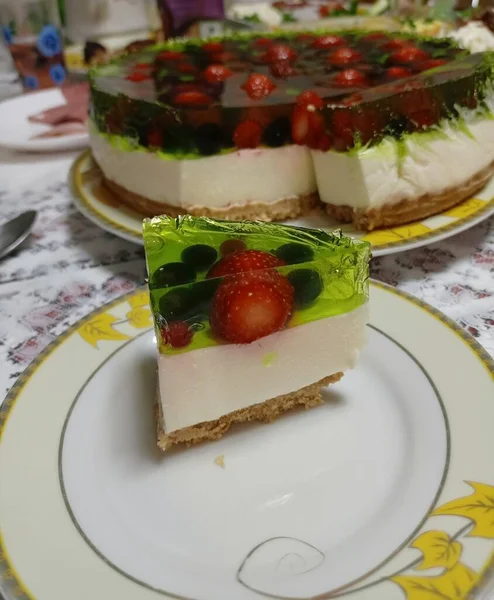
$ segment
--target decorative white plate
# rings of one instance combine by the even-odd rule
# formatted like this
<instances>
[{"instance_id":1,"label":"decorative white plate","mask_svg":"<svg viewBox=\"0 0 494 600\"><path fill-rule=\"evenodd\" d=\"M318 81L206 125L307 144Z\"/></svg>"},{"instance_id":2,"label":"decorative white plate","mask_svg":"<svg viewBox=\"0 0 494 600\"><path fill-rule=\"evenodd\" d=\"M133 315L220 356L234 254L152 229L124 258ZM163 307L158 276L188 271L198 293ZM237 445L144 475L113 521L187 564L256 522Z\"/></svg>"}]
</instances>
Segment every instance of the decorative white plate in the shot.
<instances>
[{"instance_id":1,"label":"decorative white plate","mask_svg":"<svg viewBox=\"0 0 494 600\"><path fill-rule=\"evenodd\" d=\"M326 391L327 403L315 409L285 415L273 424L239 426L217 442L163 454L156 449L152 410L155 381L155 346L146 291L139 290L92 313L60 337L28 368L9 394L1 412L0 489L0 585L6 600L83 600L94 599L149 600L163 598L194 600L238 600L348 597L357 600L461 600L471 593L494 560L494 365L481 346L445 317L420 301L373 282L368 345L356 369Z\"/></svg>"},{"instance_id":2,"label":"decorative white plate","mask_svg":"<svg viewBox=\"0 0 494 600\"><path fill-rule=\"evenodd\" d=\"M47 125L32 123L27 118L48 109L65 104L66 100L60 89L55 88L31 93L12 98L0 103L0 146L19 151L38 152L48 152L79 149L88 146L89 138L87 133L80 133L56 138L36 139L31 138L50 129Z\"/></svg>"},{"instance_id":3,"label":"decorative white plate","mask_svg":"<svg viewBox=\"0 0 494 600\"><path fill-rule=\"evenodd\" d=\"M479 223L494 214L494 177L485 188L473 198L467 200L455 207L438 215L408 225L378 230L364 235L347 224L343 224L318 211L309 216L288 221L287 224L331 230L340 229L348 235L365 239L371 243L373 255L378 256L412 249L437 242L461 232ZM70 182L76 206L89 219L104 229L118 236L135 243L142 244L141 228L143 216L121 204L117 196L103 186L101 172L92 159L88 150L75 161L70 176Z\"/></svg>"}]
</instances>

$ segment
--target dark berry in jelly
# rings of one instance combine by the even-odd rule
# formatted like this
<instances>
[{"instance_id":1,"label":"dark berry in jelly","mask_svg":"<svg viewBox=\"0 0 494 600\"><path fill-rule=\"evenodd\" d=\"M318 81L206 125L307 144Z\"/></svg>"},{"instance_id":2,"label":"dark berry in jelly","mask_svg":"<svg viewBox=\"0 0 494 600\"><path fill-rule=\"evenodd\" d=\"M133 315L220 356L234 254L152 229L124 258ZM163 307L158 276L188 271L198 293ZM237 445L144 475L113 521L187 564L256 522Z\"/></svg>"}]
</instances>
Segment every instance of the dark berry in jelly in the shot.
<instances>
[{"instance_id":1,"label":"dark berry in jelly","mask_svg":"<svg viewBox=\"0 0 494 600\"><path fill-rule=\"evenodd\" d=\"M159 299L159 312L162 317L168 321L188 319L193 311L194 299L191 289L187 288L177 288L171 290Z\"/></svg>"},{"instance_id":2,"label":"dark berry in jelly","mask_svg":"<svg viewBox=\"0 0 494 600\"><path fill-rule=\"evenodd\" d=\"M151 282L153 288L161 288L179 285L181 285L195 281L196 277L196 270L190 265L177 262L161 265L154 273Z\"/></svg>"},{"instance_id":3,"label":"dark berry in jelly","mask_svg":"<svg viewBox=\"0 0 494 600\"><path fill-rule=\"evenodd\" d=\"M207 269L216 261L218 253L217 253L216 249L211 246L204 244L198 244L188 247L181 253L181 260L185 263L193 267L198 271L202 271Z\"/></svg>"},{"instance_id":4,"label":"dark berry in jelly","mask_svg":"<svg viewBox=\"0 0 494 600\"><path fill-rule=\"evenodd\" d=\"M263 135L263 140L266 145L272 147L280 147L289 141L291 132L291 126L288 117L281 117L271 122L265 129Z\"/></svg>"},{"instance_id":5,"label":"dark berry in jelly","mask_svg":"<svg viewBox=\"0 0 494 600\"><path fill-rule=\"evenodd\" d=\"M313 250L307 245L296 243L287 243L278 248L275 253L278 258L282 260L287 264L297 264L313 260L314 256Z\"/></svg>"},{"instance_id":6,"label":"dark berry in jelly","mask_svg":"<svg viewBox=\"0 0 494 600\"><path fill-rule=\"evenodd\" d=\"M318 271L310 269L296 269L288 274L288 279L294 289L294 308L301 309L310 306L319 296L321 294L323 287L322 277Z\"/></svg>"},{"instance_id":7,"label":"dark berry in jelly","mask_svg":"<svg viewBox=\"0 0 494 600\"><path fill-rule=\"evenodd\" d=\"M221 150L223 139L222 131L218 125L213 123L206 123L197 128L195 135L196 142L199 152L203 155L212 155L217 153Z\"/></svg>"},{"instance_id":8,"label":"dark berry in jelly","mask_svg":"<svg viewBox=\"0 0 494 600\"><path fill-rule=\"evenodd\" d=\"M395 117L388 121L385 128L384 133L397 137L401 137L405 133L408 131L409 124L407 119L404 115L400 117Z\"/></svg>"},{"instance_id":9,"label":"dark berry in jelly","mask_svg":"<svg viewBox=\"0 0 494 600\"><path fill-rule=\"evenodd\" d=\"M222 257L224 257L239 251L246 250L247 248L246 244L242 240L236 239L229 239L222 243L220 247L220 252Z\"/></svg>"}]
</instances>

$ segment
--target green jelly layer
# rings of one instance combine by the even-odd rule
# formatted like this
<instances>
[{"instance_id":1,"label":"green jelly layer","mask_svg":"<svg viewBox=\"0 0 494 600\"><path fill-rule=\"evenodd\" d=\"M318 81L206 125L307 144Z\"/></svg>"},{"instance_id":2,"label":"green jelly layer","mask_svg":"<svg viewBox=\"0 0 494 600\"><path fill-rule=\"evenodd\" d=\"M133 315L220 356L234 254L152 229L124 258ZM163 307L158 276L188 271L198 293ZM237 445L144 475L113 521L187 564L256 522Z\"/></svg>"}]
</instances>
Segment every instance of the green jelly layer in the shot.
<instances>
[{"instance_id":1,"label":"green jelly layer","mask_svg":"<svg viewBox=\"0 0 494 600\"><path fill-rule=\"evenodd\" d=\"M208 270L228 251L225 243L239 245L239 249L257 250L273 254L284 260L287 266L277 267L276 271L289 280L294 289L294 301L292 313L286 327L293 327L313 321L346 313L364 304L368 298L370 247L368 243L343 236L341 232L327 233L321 230L300 228L270 223L218 221L213 219L187 216L175 218L162 216L144 220L143 233L152 308L161 354L174 354L226 343L214 336L209 323L209 317L215 293L225 278L207 278ZM194 333L191 341L183 348L173 348L162 340L161 331L175 321L185 322ZM202 245L197 253L197 245Z\"/></svg>"}]
</instances>

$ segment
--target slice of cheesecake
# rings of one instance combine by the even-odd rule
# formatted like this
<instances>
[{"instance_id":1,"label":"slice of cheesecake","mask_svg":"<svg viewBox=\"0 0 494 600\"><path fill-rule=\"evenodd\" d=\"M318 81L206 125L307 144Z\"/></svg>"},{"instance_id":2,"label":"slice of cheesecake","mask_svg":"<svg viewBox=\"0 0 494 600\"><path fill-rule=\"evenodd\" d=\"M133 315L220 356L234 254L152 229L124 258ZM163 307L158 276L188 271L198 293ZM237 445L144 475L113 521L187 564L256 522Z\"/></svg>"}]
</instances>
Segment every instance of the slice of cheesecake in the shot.
<instances>
[{"instance_id":1,"label":"slice of cheesecake","mask_svg":"<svg viewBox=\"0 0 494 600\"><path fill-rule=\"evenodd\" d=\"M220 438L233 423L254 420L268 422L296 406L312 407L321 403L321 388L339 380L345 371L353 367L365 342L365 328L368 318L368 265L370 253L368 244L334 233L256 222L228 222L185 216L176 218L160 217L145 220L143 230L152 306L159 349L157 406L158 444L163 451L175 444L190 444Z\"/></svg>"}]
</instances>

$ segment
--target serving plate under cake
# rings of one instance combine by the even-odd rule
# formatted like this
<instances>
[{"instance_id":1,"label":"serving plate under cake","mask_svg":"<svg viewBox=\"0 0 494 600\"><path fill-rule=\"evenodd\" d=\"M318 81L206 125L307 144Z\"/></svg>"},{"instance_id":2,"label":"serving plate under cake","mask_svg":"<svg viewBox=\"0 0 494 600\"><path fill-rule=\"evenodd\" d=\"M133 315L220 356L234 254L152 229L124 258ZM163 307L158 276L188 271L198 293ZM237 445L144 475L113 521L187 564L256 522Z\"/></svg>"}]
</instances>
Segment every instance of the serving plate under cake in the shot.
<instances>
[{"instance_id":1,"label":"serving plate under cake","mask_svg":"<svg viewBox=\"0 0 494 600\"><path fill-rule=\"evenodd\" d=\"M219 441L161 455L157 447L152 408L154 402L156 349L146 291L138 290L93 312L52 343L21 377L8 396L1 414L0 489L1 538L0 587L5 600L115 598L130 600L169 598L188 600L237 600L347 597L358 600L420 600L425 597L464 598L483 585L484 577L494 560L492 441L494 362L469 335L437 311L408 295L372 282L369 340L357 368L327 390L324 405L309 411L288 414L271 424L235 428Z\"/></svg>"},{"instance_id":2,"label":"serving plate under cake","mask_svg":"<svg viewBox=\"0 0 494 600\"><path fill-rule=\"evenodd\" d=\"M347 235L363 238L371 243L373 255L378 256L413 249L440 241L463 231L481 222L494 214L494 180L491 180L482 191L452 209L447 210L438 215L403 226L384 228L365 234L349 225L330 218L325 212L315 210L310 215L286 222L290 224L305 227L320 228L330 231L341 229ZM143 215L131 210L119 200L119 196L105 186L101 172L91 157L91 153L87 151L76 160L70 174L70 184L76 206L83 214L100 227L124 239L137 243L142 245L142 223Z\"/></svg>"}]
</instances>

